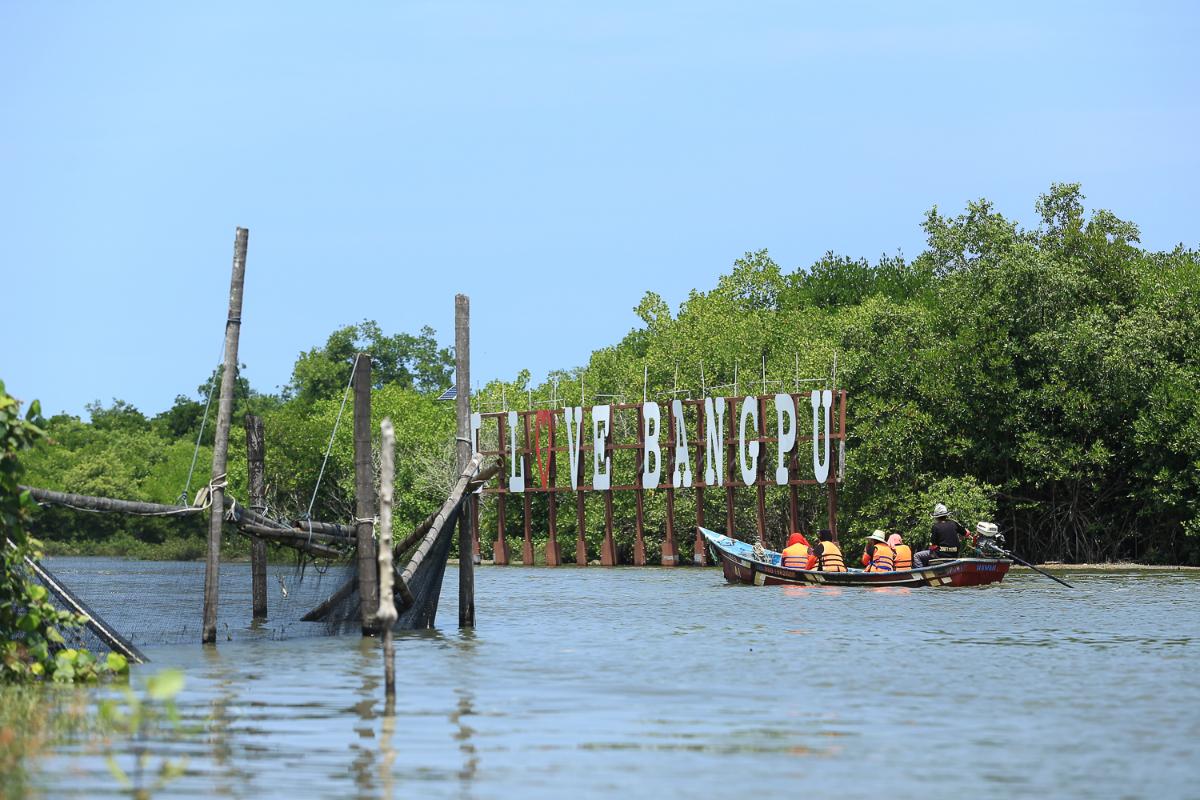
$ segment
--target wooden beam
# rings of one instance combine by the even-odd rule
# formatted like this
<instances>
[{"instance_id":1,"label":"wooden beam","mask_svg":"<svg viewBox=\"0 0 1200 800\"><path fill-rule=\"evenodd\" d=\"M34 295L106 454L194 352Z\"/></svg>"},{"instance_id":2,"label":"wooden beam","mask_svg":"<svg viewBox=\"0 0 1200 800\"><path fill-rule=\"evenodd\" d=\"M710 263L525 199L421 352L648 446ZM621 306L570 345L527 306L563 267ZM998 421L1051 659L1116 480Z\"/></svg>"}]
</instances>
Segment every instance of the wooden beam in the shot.
<instances>
[{"instance_id":1,"label":"wooden beam","mask_svg":"<svg viewBox=\"0 0 1200 800\"><path fill-rule=\"evenodd\" d=\"M223 366L212 462L210 520L206 558L202 643L211 644L216 642L219 589L220 548L224 510L224 487L226 476L229 433L233 411L234 389L238 367L238 352L248 234L248 229L238 227L236 231L225 339Z\"/></svg>"},{"instance_id":2,"label":"wooden beam","mask_svg":"<svg viewBox=\"0 0 1200 800\"><path fill-rule=\"evenodd\" d=\"M473 444L471 440L470 409L470 300L465 294L457 294L455 301L456 424L456 443L457 465L460 475L464 474L473 458ZM466 508L459 516L459 627L475 628L474 583L473 508ZM468 505L474 505L474 500L469 500Z\"/></svg>"},{"instance_id":3,"label":"wooden beam","mask_svg":"<svg viewBox=\"0 0 1200 800\"><path fill-rule=\"evenodd\" d=\"M126 513L138 515L171 516L175 515L184 516L203 512L205 508L130 501L62 492L26 486L18 486L19 490L28 491L33 499L39 503L99 512Z\"/></svg>"},{"instance_id":4,"label":"wooden beam","mask_svg":"<svg viewBox=\"0 0 1200 800\"><path fill-rule=\"evenodd\" d=\"M353 378L354 400L354 455L356 490L356 538L358 579L359 583L361 629L363 635L373 635L378 629L375 619L379 604L377 563L373 521L376 514L376 498L371 441L371 357L364 352L356 356Z\"/></svg>"}]
</instances>

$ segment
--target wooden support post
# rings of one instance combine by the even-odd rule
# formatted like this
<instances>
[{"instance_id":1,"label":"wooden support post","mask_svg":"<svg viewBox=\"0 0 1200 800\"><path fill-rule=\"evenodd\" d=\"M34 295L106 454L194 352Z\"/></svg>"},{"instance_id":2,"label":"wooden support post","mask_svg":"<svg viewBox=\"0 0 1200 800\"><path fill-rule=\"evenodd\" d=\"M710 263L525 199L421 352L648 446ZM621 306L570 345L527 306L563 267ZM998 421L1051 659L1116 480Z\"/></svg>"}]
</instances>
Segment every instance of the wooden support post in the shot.
<instances>
[{"instance_id":1,"label":"wooden support post","mask_svg":"<svg viewBox=\"0 0 1200 800\"><path fill-rule=\"evenodd\" d=\"M637 452L638 464L636 472L635 493L635 538L633 560L634 566L644 566L646 561L644 535L644 494L643 483L645 460L645 427L644 405L638 405L638 447Z\"/></svg>"},{"instance_id":2,"label":"wooden support post","mask_svg":"<svg viewBox=\"0 0 1200 800\"><path fill-rule=\"evenodd\" d=\"M356 489L356 537L361 626L363 635L371 635L379 631L375 616L379 606L377 557L374 535L374 521L376 514L376 496L372 452L371 397L371 356L360 352L356 357L353 380L354 398L354 454Z\"/></svg>"},{"instance_id":3,"label":"wooden support post","mask_svg":"<svg viewBox=\"0 0 1200 800\"><path fill-rule=\"evenodd\" d=\"M385 418L381 424L381 476L379 497L380 505L380 543L378 555L378 570L380 577L380 598L376 616L377 621L383 632L384 646L385 696L388 710L394 708L395 686L393 626L398 617L394 602L392 548L392 517L394 474L394 430L390 418ZM407 590L402 581L401 588Z\"/></svg>"},{"instance_id":4,"label":"wooden support post","mask_svg":"<svg viewBox=\"0 0 1200 800\"><path fill-rule=\"evenodd\" d=\"M666 468L663 472L666 486L665 493L665 502L666 508L664 536L660 562L662 566L676 566L679 562L679 558L674 528L675 504L673 483L675 469L676 425L672 415L671 404L667 404L667 411L666 415L668 428Z\"/></svg>"},{"instance_id":5,"label":"wooden support post","mask_svg":"<svg viewBox=\"0 0 1200 800\"><path fill-rule=\"evenodd\" d=\"M845 434L846 400L846 391L840 391L837 395L839 408L837 413L838 425L838 445L836 449L831 448L830 461L830 477L828 481L828 510L829 528L832 540L838 543L837 516L837 477L839 473L841 444Z\"/></svg>"},{"instance_id":6,"label":"wooden support post","mask_svg":"<svg viewBox=\"0 0 1200 800\"><path fill-rule=\"evenodd\" d=\"M238 351L248 235L248 229L236 228L228 313L225 334L224 358L212 463L210 521L207 545L202 636L202 643L215 643L219 594L219 572L220 550L224 510L224 489L226 478L229 432L232 418L234 389L238 366Z\"/></svg>"},{"instance_id":7,"label":"wooden support post","mask_svg":"<svg viewBox=\"0 0 1200 800\"><path fill-rule=\"evenodd\" d=\"M733 429L739 424L733 419L736 412L736 403L731 399L724 399L720 400L727 403L727 412L728 428L725 442L726 464L725 484L726 500L726 536L736 537L736 528L734 497L735 490L733 483L735 472L737 468L736 445L737 440Z\"/></svg>"},{"instance_id":8,"label":"wooden support post","mask_svg":"<svg viewBox=\"0 0 1200 800\"><path fill-rule=\"evenodd\" d=\"M263 421L260 416L246 415L244 421L246 434L247 452L248 490L250 509L259 514L264 514L266 510L265 481L265 442ZM253 620L265 620L267 616L267 578L266 574L267 558L266 541L260 537L251 535L252 610Z\"/></svg>"},{"instance_id":9,"label":"wooden support post","mask_svg":"<svg viewBox=\"0 0 1200 800\"><path fill-rule=\"evenodd\" d=\"M696 481L698 485L695 491L696 499L696 521L697 529L695 535L693 562L696 566L705 566L707 562L706 551L707 547L705 537L700 533L700 528L705 526L705 519L703 477L704 475L702 459L706 451L707 441L703 400L697 404L696 473Z\"/></svg>"},{"instance_id":10,"label":"wooden support post","mask_svg":"<svg viewBox=\"0 0 1200 800\"><path fill-rule=\"evenodd\" d=\"M766 536L765 489L764 481L765 467L768 459L764 440L766 436L766 398L761 396L758 400L758 428L756 435L759 440L756 476L756 522L758 541L767 547Z\"/></svg>"},{"instance_id":11,"label":"wooden support post","mask_svg":"<svg viewBox=\"0 0 1200 800\"><path fill-rule=\"evenodd\" d=\"M789 471L789 510L790 532L800 531L798 487L790 482L791 480L799 478L798 455L800 448L800 438L799 434L800 418L799 413L795 422L797 433L796 440L788 456Z\"/></svg>"},{"instance_id":12,"label":"wooden support post","mask_svg":"<svg viewBox=\"0 0 1200 800\"><path fill-rule=\"evenodd\" d=\"M457 469L460 474L466 469L472 457L473 444L471 440L470 407L470 312L469 299L466 295L458 294L455 299L455 363L456 367ZM477 496L472 495L468 501L470 507L462 509L459 515L459 627L475 628L474 581L474 537L472 533L475 512L478 506Z\"/></svg>"},{"instance_id":13,"label":"wooden support post","mask_svg":"<svg viewBox=\"0 0 1200 800\"><path fill-rule=\"evenodd\" d=\"M497 496L497 536L493 550L493 563L497 565L509 565L510 555L506 537L507 487L508 472L510 468L507 462L507 446L508 440L507 421L505 416L500 416L498 420L498 439L501 452L499 459L501 466L501 474Z\"/></svg>"},{"instance_id":14,"label":"wooden support post","mask_svg":"<svg viewBox=\"0 0 1200 800\"><path fill-rule=\"evenodd\" d=\"M532 460L529 454L531 447L530 424L531 412L523 415L523 425L525 437L525 448L521 455L523 467L523 473L526 477L527 485L522 497L523 531L522 561L525 566L531 566L535 564L535 559L532 541L531 518L531 494L529 490L532 479Z\"/></svg>"},{"instance_id":15,"label":"wooden support post","mask_svg":"<svg viewBox=\"0 0 1200 800\"><path fill-rule=\"evenodd\" d=\"M616 566L619 562L613 532L613 499L612 490L604 491L605 519L605 532L601 550L601 565L606 566Z\"/></svg>"},{"instance_id":16,"label":"wooden support post","mask_svg":"<svg viewBox=\"0 0 1200 800\"><path fill-rule=\"evenodd\" d=\"M550 490L548 497L548 540L546 548L546 566L559 566L562 562L561 548L557 538L557 502L558 498L557 487L556 456L556 417L552 414L550 418L548 438L548 457L549 463L548 467Z\"/></svg>"},{"instance_id":17,"label":"wooden support post","mask_svg":"<svg viewBox=\"0 0 1200 800\"><path fill-rule=\"evenodd\" d=\"M577 535L575 559L578 566L588 566L588 559L585 532L586 523L584 489L582 482L582 467L583 459L580 457L580 472L578 488L575 494L576 498L577 524Z\"/></svg>"},{"instance_id":18,"label":"wooden support post","mask_svg":"<svg viewBox=\"0 0 1200 800\"><path fill-rule=\"evenodd\" d=\"M610 488L603 493L605 513L605 530L601 548L601 565L606 566L616 566L619 562L613 532L613 493L611 487L612 465L615 460L612 445L612 435L613 421L610 410L610 418L600 456L602 464L607 458L609 465Z\"/></svg>"}]
</instances>

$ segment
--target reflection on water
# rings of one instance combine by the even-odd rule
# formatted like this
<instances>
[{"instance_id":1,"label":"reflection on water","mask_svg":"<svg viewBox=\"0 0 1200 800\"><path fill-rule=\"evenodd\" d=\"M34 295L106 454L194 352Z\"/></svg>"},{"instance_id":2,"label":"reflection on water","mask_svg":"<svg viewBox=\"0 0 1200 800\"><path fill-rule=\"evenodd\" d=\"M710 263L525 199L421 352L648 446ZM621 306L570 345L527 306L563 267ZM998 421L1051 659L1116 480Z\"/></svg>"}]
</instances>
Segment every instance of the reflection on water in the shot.
<instances>
[{"instance_id":1,"label":"reflection on water","mask_svg":"<svg viewBox=\"0 0 1200 800\"><path fill-rule=\"evenodd\" d=\"M355 637L226 643L218 649L189 646L151 649L152 666L181 665L189 680L180 702L186 721L200 731L177 741L150 743L156 755L188 756L189 771L156 796L273 797L688 797L791 794L926 797L933 789L925 766L936 753L937 793L996 798L1038 794L1048 797L1188 796L1198 778L1200 577L1189 574L1071 574L1075 592L1025 573L984 589L854 591L843 589L726 586L714 569L534 569L490 567L477 572L479 630L406 633L396 636L397 696L394 708L385 706L380 643ZM48 796L120 796L96 748L82 735L43 761L38 779ZM453 627L457 588L449 571L442 605L443 623ZM1118 693L1080 690L1098 684L1122 687Z\"/></svg>"}]
</instances>

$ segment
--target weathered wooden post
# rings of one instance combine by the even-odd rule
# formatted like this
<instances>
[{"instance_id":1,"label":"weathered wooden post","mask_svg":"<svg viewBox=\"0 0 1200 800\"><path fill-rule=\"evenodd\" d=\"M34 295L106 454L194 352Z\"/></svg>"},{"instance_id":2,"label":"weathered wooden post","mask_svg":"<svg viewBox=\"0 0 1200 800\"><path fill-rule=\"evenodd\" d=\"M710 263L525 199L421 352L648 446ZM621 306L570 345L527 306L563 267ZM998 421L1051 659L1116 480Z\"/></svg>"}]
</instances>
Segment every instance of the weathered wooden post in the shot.
<instances>
[{"instance_id":1,"label":"weathered wooden post","mask_svg":"<svg viewBox=\"0 0 1200 800\"><path fill-rule=\"evenodd\" d=\"M394 430L390 418L385 418L381 424L381 476L379 496L380 536L378 559L378 567L380 578L380 600L375 619L383 632L385 683L385 694L388 709L394 708L395 686L393 632L392 628L398 617L394 602L392 548L392 518L394 471Z\"/></svg>"},{"instance_id":2,"label":"weathered wooden post","mask_svg":"<svg viewBox=\"0 0 1200 800\"><path fill-rule=\"evenodd\" d=\"M233 408L233 397L238 365L238 351L248 235L248 229L237 227L236 232L224 350L223 368L216 425L210 489L211 495L210 520L206 561L202 643L215 643L219 594L219 566L222 529L224 514L224 492L229 434Z\"/></svg>"},{"instance_id":3,"label":"weathered wooden post","mask_svg":"<svg viewBox=\"0 0 1200 800\"><path fill-rule=\"evenodd\" d=\"M634 566L644 566L646 561L645 554L644 529L644 492L643 481L645 473L645 420L644 403L637 406L637 427L638 431L637 454L638 463L634 487L635 495L635 538L633 560ZM658 459L661 460L661 451Z\"/></svg>"},{"instance_id":4,"label":"weathered wooden post","mask_svg":"<svg viewBox=\"0 0 1200 800\"><path fill-rule=\"evenodd\" d=\"M376 502L371 441L371 356L360 352L356 357L353 374L354 406L354 454L356 489L356 537L361 626L363 635L374 634L378 629L375 617L379 602L374 525Z\"/></svg>"},{"instance_id":5,"label":"weathered wooden post","mask_svg":"<svg viewBox=\"0 0 1200 800\"><path fill-rule=\"evenodd\" d=\"M660 561L661 566L678 566L679 558L675 530L675 501L674 478L676 463L676 421L673 416L672 404L667 404L666 420L668 430L666 440L666 464L662 474L665 479L665 526Z\"/></svg>"},{"instance_id":6,"label":"weathered wooden post","mask_svg":"<svg viewBox=\"0 0 1200 800\"><path fill-rule=\"evenodd\" d=\"M548 424L548 456L549 464L548 468L550 493L547 500L548 510L548 540L546 548L546 560L547 566L559 566L562 562L561 548L557 538L557 508L558 496L557 473L556 416L551 412Z\"/></svg>"},{"instance_id":7,"label":"weathered wooden post","mask_svg":"<svg viewBox=\"0 0 1200 800\"><path fill-rule=\"evenodd\" d=\"M757 465L755 482L756 494L756 525L758 541L768 547L766 538L765 480L767 458L766 445L766 396L761 396L757 399L758 413L757 437L759 454ZM784 536L785 543L788 537Z\"/></svg>"},{"instance_id":8,"label":"weathered wooden post","mask_svg":"<svg viewBox=\"0 0 1200 800\"><path fill-rule=\"evenodd\" d=\"M535 564L535 560L532 540L531 517L531 494L528 483L523 494L523 536L522 561L525 566L531 566ZM530 418L534 412L528 410L522 415L525 438L525 447L521 455L523 466L523 473L527 476L527 482L532 481L532 460L529 454L531 449Z\"/></svg>"},{"instance_id":9,"label":"weathered wooden post","mask_svg":"<svg viewBox=\"0 0 1200 800\"><path fill-rule=\"evenodd\" d=\"M250 510L263 515L266 510L265 477L265 438L262 418L254 415L246 415L243 422L246 430L248 486ZM267 616L267 581L266 574L267 554L266 541L257 535L251 535L252 608L253 620L265 620Z\"/></svg>"},{"instance_id":10,"label":"weathered wooden post","mask_svg":"<svg viewBox=\"0 0 1200 800\"><path fill-rule=\"evenodd\" d=\"M509 565L510 555L506 535L507 495L508 494L507 473L509 467L507 453L508 434L506 417L502 414L498 419L498 439L501 452L498 460L501 466L501 476L496 496L497 504L497 536L493 549L493 565Z\"/></svg>"},{"instance_id":11,"label":"weathered wooden post","mask_svg":"<svg viewBox=\"0 0 1200 800\"><path fill-rule=\"evenodd\" d=\"M459 475L466 469L472 457L473 444L471 440L470 405L470 316L469 297L459 293L455 299L455 340L457 440L457 467ZM459 627L475 628L473 541L472 533L474 509L478 501L476 495L471 495L459 514Z\"/></svg>"},{"instance_id":12,"label":"weathered wooden post","mask_svg":"<svg viewBox=\"0 0 1200 800\"><path fill-rule=\"evenodd\" d=\"M704 411L704 403L702 399L697 404L697 423L696 456L695 470L697 479L696 498L696 527L693 559L693 563L697 566L705 566L707 562L706 555L706 542L700 528L705 526L704 493L705 484L702 479L705 474L702 459L707 450L707 441Z\"/></svg>"}]
</instances>

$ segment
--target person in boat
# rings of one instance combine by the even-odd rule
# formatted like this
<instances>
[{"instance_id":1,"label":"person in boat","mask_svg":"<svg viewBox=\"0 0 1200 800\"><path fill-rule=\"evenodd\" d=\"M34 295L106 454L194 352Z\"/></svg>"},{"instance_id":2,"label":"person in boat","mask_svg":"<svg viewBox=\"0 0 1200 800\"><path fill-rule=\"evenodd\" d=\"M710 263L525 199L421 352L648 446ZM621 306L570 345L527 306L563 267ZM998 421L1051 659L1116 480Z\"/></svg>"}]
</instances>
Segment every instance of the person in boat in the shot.
<instances>
[{"instance_id":1,"label":"person in boat","mask_svg":"<svg viewBox=\"0 0 1200 800\"><path fill-rule=\"evenodd\" d=\"M847 570L842 551L839 545L833 541L831 531L823 528L819 533L819 541L813 548L818 560L818 570L825 572L846 572Z\"/></svg>"},{"instance_id":2,"label":"person in boat","mask_svg":"<svg viewBox=\"0 0 1200 800\"><path fill-rule=\"evenodd\" d=\"M811 570L816 566L817 558L805 536L800 532L795 532L789 537L787 547L782 551L781 566L797 569Z\"/></svg>"},{"instance_id":3,"label":"person in boat","mask_svg":"<svg viewBox=\"0 0 1200 800\"><path fill-rule=\"evenodd\" d=\"M915 554L914 559L914 566L921 567L927 567L932 559L937 558L955 559L959 557L960 536L967 533L966 529L957 522L949 518L949 512L945 504L939 503L935 506L932 516L934 520L931 529L930 543L928 548Z\"/></svg>"},{"instance_id":4,"label":"person in boat","mask_svg":"<svg viewBox=\"0 0 1200 800\"><path fill-rule=\"evenodd\" d=\"M900 534L895 533L888 537L887 543L892 549L894 553L894 569L898 571L911 569L913 565L913 555L911 547L904 543Z\"/></svg>"},{"instance_id":5,"label":"person in boat","mask_svg":"<svg viewBox=\"0 0 1200 800\"><path fill-rule=\"evenodd\" d=\"M885 532L881 530L876 530L867 538L866 547L862 556L862 561L866 572L894 572L895 553L888 544Z\"/></svg>"}]
</instances>

